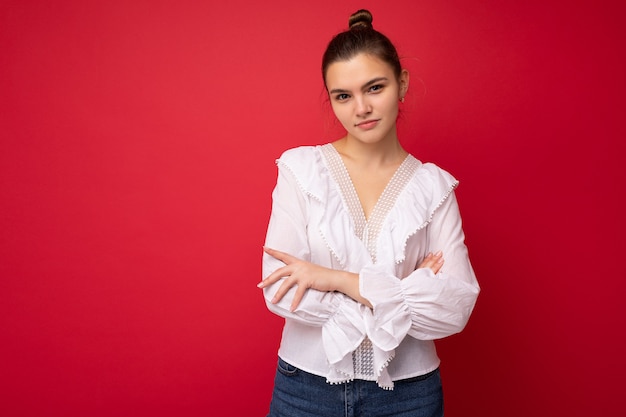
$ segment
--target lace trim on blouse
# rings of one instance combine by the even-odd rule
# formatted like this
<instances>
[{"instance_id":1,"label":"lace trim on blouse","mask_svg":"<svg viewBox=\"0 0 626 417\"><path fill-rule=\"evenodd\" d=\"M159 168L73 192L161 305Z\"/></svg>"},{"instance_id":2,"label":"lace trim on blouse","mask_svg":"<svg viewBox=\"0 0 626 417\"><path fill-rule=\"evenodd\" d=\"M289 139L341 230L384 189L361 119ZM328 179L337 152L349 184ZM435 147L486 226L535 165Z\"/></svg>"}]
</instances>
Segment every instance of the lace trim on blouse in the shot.
<instances>
[{"instance_id":1,"label":"lace trim on blouse","mask_svg":"<svg viewBox=\"0 0 626 417\"><path fill-rule=\"evenodd\" d=\"M354 223L355 233L359 239L363 241L367 248L373 262L376 263L376 249L378 237L387 216L402 191L409 182L421 163L409 154L398 168L386 186L375 205L368 221L365 216L364 211L353 183L340 155L332 144L321 145L322 152L327 162L330 174L339 187L340 193ZM374 369L374 354L371 341L367 337L352 354L355 378L369 380L376 380L377 376L381 370Z\"/></svg>"}]
</instances>

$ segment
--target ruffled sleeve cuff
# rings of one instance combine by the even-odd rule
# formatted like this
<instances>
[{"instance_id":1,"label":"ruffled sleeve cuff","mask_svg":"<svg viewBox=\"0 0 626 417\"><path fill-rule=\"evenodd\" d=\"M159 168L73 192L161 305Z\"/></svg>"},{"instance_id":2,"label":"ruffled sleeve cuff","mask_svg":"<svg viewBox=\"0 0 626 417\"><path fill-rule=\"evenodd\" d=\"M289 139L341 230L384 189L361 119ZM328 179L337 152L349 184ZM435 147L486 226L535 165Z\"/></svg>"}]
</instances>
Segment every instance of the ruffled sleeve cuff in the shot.
<instances>
[{"instance_id":1,"label":"ruffled sleeve cuff","mask_svg":"<svg viewBox=\"0 0 626 417\"><path fill-rule=\"evenodd\" d=\"M365 337L365 327L363 319L360 313L358 304L353 300L345 298L340 304L337 310L322 327L322 340L325 353L330 365L344 375L349 375L353 373L352 364L352 352L358 347Z\"/></svg>"},{"instance_id":2,"label":"ruffled sleeve cuff","mask_svg":"<svg viewBox=\"0 0 626 417\"><path fill-rule=\"evenodd\" d=\"M459 332L464 328L474 307L479 291L479 287L465 281L453 278L444 273L435 275L429 268L418 269L408 277L401 280L377 266L370 266L363 269L360 274L360 292L373 305L373 312L370 319L366 321L367 325L366 332L374 345L385 351L394 350L407 335L423 340L431 340L446 337Z\"/></svg>"},{"instance_id":3,"label":"ruffled sleeve cuff","mask_svg":"<svg viewBox=\"0 0 626 417\"><path fill-rule=\"evenodd\" d=\"M388 353L397 347L407 334L411 326L411 314L408 305L403 302L404 298L401 281L390 273L383 270L380 266L371 265L362 269L360 273L360 291L363 297L370 301L373 307L373 311L369 318L367 328L367 334L373 345Z\"/></svg>"},{"instance_id":4,"label":"ruffled sleeve cuff","mask_svg":"<svg viewBox=\"0 0 626 417\"><path fill-rule=\"evenodd\" d=\"M406 303L411 306L411 320L413 324L409 334L417 339L428 340L443 338L459 332L465 327L473 309L480 290L477 284L454 278L446 273L440 273L436 275L428 267L417 270L400 282Z\"/></svg>"}]
</instances>

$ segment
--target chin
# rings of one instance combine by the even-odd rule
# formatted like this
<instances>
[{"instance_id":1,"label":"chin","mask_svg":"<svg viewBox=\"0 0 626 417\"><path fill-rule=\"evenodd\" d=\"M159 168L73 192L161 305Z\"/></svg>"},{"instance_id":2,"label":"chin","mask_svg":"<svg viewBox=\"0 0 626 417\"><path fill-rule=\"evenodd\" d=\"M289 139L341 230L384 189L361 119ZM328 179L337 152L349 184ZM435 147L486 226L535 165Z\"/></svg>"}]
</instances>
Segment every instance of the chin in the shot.
<instances>
[{"instance_id":1,"label":"chin","mask_svg":"<svg viewBox=\"0 0 626 417\"><path fill-rule=\"evenodd\" d=\"M365 133L361 132L350 132L350 136L362 143L369 144L375 144L384 141L387 135L383 135L377 132L370 131Z\"/></svg>"}]
</instances>

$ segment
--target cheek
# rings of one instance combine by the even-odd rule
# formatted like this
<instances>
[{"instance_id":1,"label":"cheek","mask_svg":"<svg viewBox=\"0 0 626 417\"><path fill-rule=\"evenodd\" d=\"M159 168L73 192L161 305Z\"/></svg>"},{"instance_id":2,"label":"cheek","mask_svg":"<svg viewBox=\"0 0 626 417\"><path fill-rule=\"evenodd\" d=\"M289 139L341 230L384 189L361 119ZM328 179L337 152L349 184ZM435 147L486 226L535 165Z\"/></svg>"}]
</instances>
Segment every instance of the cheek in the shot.
<instances>
[{"instance_id":1,"label":"cheek","mask_svg":"<svg viewBox=\"0 0 626 417\"><path fill-rule=\"evenodd\" d=\"M386 101L385 105L386 113L392 116L397 116L399 111L399 107L398 102L399 101L394 98L392 98Z\"/></svg>"},{"instance_id":2,"label":"cheek","mask_svg":"<svg viewBox=\"0 0 626 417\"><path fill-rule=\"evenodd\" d=\"M349 119L348 111L346 107L348 106L333 105L332 108L333 112L335 116L341 123L341 124L345 126Z\"/></svg>"}]
</instances>

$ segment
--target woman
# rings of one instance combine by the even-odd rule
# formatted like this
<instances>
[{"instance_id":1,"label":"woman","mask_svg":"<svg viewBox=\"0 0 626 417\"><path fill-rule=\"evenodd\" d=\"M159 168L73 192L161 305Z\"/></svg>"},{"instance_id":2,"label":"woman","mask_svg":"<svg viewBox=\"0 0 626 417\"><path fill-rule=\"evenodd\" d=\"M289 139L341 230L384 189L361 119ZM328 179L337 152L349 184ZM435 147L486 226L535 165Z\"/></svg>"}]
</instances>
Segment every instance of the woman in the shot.
<instances>
[{"instance_id":1,"label":"woman","mask_svg":"<svg viewBox=\"0 0 626 417\"><path fill-rule=\"evenodd\" d=\"M270 311L286 318L269 416L443 416L443 398L434 340L463 330L480 290L468 258L454 190L458 182L449 174L433 164L420 162L402 148L397 137L396 120L409 85L409 72L401 67L395 47L384 35L372 28L372 15L362 9L350 17L348 30L337 35L329 44L322 61L323 78L334 114L346 130L346 136L332 143L287 150L277 162L279 170L264 252L262 288Z\"/></svg>"}]
</instances>

